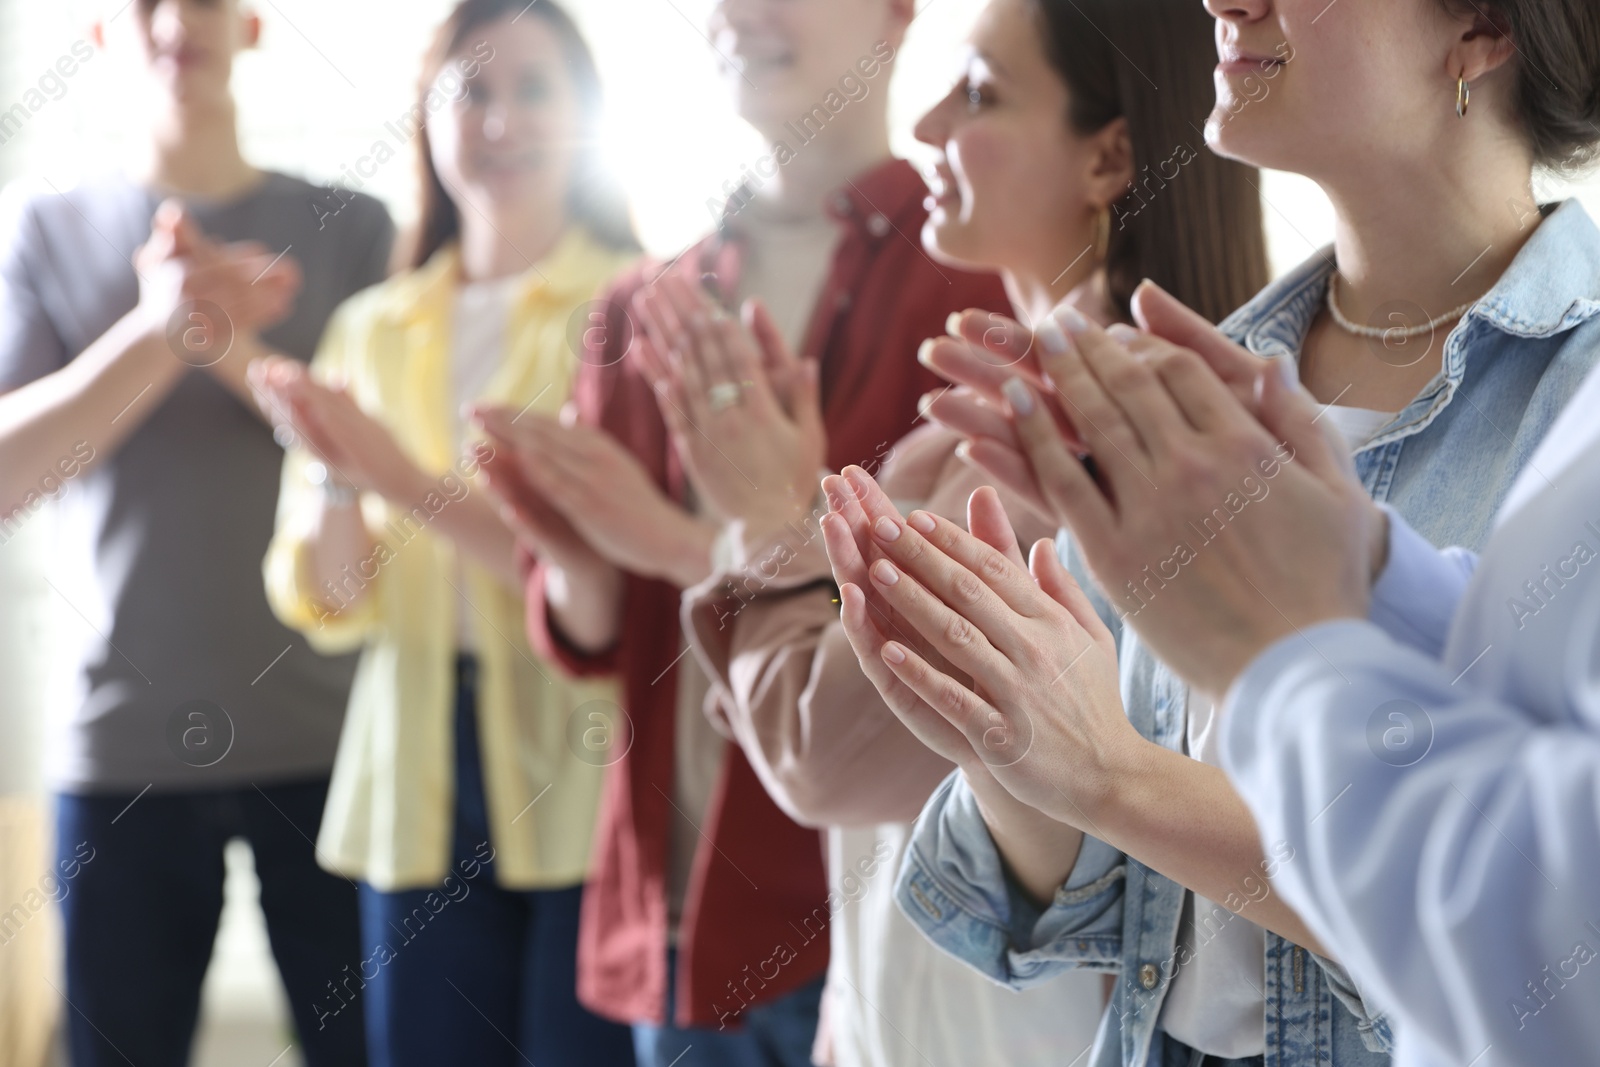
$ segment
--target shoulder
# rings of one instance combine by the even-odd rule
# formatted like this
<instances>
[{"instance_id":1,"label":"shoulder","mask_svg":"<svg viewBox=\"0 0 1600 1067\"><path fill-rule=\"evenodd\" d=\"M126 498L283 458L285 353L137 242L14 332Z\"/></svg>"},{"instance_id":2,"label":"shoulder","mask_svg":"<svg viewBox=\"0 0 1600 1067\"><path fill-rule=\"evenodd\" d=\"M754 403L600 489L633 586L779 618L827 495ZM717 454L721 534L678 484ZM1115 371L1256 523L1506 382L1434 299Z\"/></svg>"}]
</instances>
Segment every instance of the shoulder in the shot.
<instances>
[{"instance_id":1,"label":"shoulder","mask_svg":"<svg viewBox=\"0 0 1600 1067\"><path fill-rule=\"evenodd\" d=\"M148 213L150 207L147 195L124 179L112 176L87 178L63 189L43 179L27 177L17 179L0 190L0 232L8 246L55 236L77 236L86 228L98 231L121 230L115 223L133 214Z\"/></svg>"},{"instance_id":2,"label":"shoulder","mask_svg":"<svg viewBox=\"0 0 1600 1067\"><path fill-rule=\"evenodd\" d=\"M354 239L361 234L373 238L392 235L394 227L387 209L377 198L346 187L317 183L295 176L270 170L256 197L315 220L322 226L329 227L337 225L346 239Z\"/></svg>"}]
</instances>

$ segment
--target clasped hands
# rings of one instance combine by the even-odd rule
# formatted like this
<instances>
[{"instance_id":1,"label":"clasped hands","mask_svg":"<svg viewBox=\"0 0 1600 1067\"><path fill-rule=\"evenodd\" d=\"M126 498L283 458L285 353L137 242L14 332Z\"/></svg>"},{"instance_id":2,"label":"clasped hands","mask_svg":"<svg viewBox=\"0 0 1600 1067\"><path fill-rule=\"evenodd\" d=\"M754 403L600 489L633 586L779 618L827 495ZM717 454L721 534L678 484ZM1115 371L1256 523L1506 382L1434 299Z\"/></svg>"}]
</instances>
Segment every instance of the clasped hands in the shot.
<instances>
[{"instance_id":1,"label":"clasped hands","mask_svg":"<svg viewBox=\"0 0 1600 1067\"><path fill-rule=\"evenodd\" d=\"M1355 477L1346 448L1320 424L1319 406L1273 364L1246 352L1156 287L1146 284L1134 299L1141 328L1100 329L1068 310L1032 331L979 311L962 315L953 334L924 347L923 361L962 387L928 404L928 415L969 437L964 455L1067 530L1111 609L1196 689L1218 699L1251 661L1274 642L1334 618L1364 617L1386 544L1387 522ZM828 483L827 545L842 592L844 627L865 670L909 728L969 774L991 775L1022 802L1083 829L1120 765L1137 757L1137 738L1121 709L1112 636L1046 540L1035 544L1026 570L993 491L981 489L970 502L970 533L925 512L901 517L863 470Z\"/></svg>"}]
</instances>

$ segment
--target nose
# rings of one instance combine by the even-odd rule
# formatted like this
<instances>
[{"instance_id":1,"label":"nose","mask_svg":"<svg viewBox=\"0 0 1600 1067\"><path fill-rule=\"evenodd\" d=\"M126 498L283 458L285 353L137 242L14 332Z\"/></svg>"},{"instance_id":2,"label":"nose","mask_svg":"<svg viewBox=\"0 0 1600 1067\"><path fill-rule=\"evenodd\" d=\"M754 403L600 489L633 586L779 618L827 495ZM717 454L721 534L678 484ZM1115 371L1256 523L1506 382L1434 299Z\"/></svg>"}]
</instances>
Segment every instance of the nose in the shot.
<instances>
[{"instance_id":1,"label":"nose","mask_svg":"<svg viewBox=\"0 0 1600 1067\"><path fill-rule=\"evenodd\" d=\"M960 87L958 84L918 120L913 129L914 136L920 142L941 149L948 140L952 126L953 102Z\"/></svg>"},{"instance_id":2,"label":"nose","mask_svg":"<svg viewBox=\"0 0 1600 1067\"><path fill-rule=\"evenodd\" d=\"M493 101L485 108L482 126L482 134L485 140L491 142L497 142L505 137L508 129L508 109L504 103L497 101Z\"/></svg>"},{"instance_id":3,"label":"nose","mask_svg":"<svg viewBox=\"0 0 1600 1067\"><path fill-rule=\"evenodd\" d=\"M1248 24L1266 17L1272 6L1272 0L1203 0L1207 10L1215 19L1241 24Z\"/></svg>"}]
</instances>

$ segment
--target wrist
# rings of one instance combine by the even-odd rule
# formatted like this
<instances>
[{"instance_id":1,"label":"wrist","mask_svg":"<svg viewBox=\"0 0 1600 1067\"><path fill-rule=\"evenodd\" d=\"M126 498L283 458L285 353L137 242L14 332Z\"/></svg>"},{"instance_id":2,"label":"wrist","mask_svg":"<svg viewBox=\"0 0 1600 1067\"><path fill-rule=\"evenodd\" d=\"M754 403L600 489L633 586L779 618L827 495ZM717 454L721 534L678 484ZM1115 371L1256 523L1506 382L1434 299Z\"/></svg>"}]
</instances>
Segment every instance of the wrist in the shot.
<instances>
[{"instance_id":1,"label":"wrist","mask_svg":"<svg viewBox=\"0 0 1600 1067\"><path fill-rule=\"evenodd\" d=\"M683 521L674 525L666 564L660 576L680 589L689 589L701 582L712 573L713 548L721 527L681 512Z\"/></svg>"}]
</instances>

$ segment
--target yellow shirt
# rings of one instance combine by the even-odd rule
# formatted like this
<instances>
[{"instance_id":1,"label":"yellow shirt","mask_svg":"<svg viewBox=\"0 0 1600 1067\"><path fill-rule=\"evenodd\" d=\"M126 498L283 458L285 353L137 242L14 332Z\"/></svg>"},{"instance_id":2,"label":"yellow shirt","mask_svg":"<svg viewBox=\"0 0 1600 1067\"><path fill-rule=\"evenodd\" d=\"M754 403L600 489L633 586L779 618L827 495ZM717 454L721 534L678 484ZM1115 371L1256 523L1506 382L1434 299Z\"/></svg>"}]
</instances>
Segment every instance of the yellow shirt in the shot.
<instances>
[{"instance_id":1,"label":"yellow shirt","mask_svg":"<svg viewBox=\"0 0 1600 1067\"><path fill-rule=\"evenodd\" d=\"M476 618L479 691L478 730L489 822L499 883L512 888L568 887L585 879L603 769L581 759L582 705L597 700L616 706L618 694L611 682L573 682L534 655L526 642L523 598L466 557L459 561L452 540L431 530L426 511L402 512L375 494L364 494L361 510L379 548L361 567L362 597L333 615L327 609L341 602L312 586L305 533L320 504L320 491L305 478L310 455L296 448L285 459L275 535L263 566L268 598L276 615L322 652L361 651L316 851L326 868L386 890L439 885L449 868L454 806L453 733L458 565ZM419 466L440 476L439 492L425 507L436 512L464 492L484 492L474 479L453 476L462 469L451 374L452 323L459 275L457 251L447 246L421 268L366 290L342 304L330 322L312 367L317 377L341 376L363 408L383 421ZM485 399L548 414L557 412L569 396L578 363L570 325L581 306L630 261L574 226L526 277L511 304L503 359L484 391Z\"/></svg>"}]
</instances>

